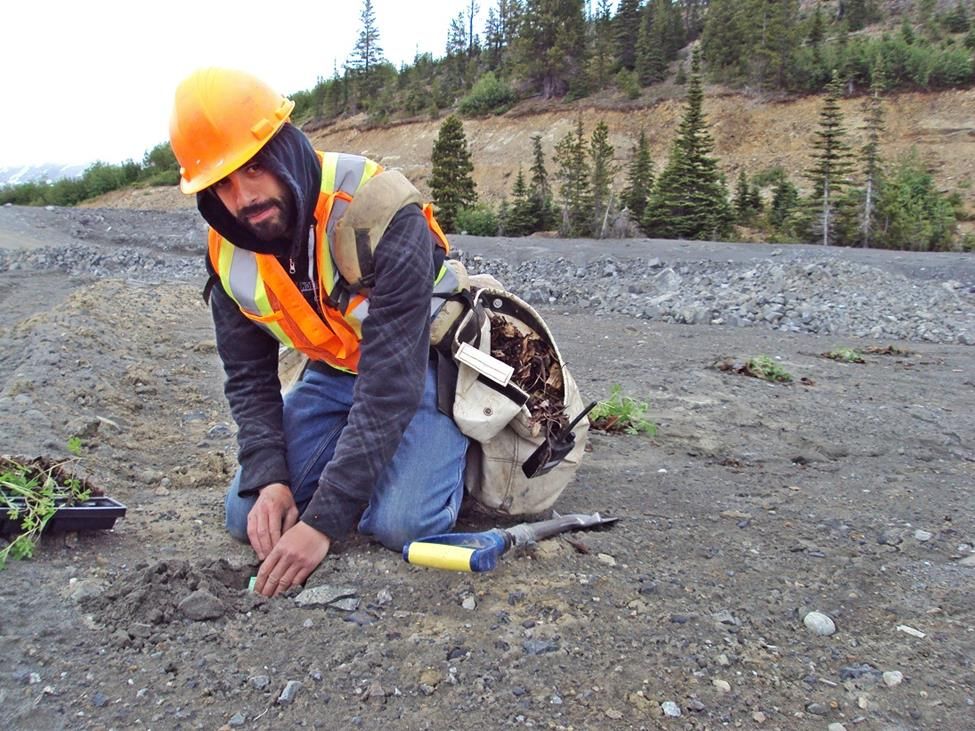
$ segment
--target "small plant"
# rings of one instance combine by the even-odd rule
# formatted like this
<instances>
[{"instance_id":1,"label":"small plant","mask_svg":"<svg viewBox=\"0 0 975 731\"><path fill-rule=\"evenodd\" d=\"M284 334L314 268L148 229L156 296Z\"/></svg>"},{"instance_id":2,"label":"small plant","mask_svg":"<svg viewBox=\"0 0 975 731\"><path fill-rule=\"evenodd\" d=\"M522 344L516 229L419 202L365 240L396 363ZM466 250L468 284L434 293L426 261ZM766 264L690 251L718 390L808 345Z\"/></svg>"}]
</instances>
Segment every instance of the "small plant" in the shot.
<instances>
[{"instance_id":1,"label":"small plant","mask_svg":"<svg viewBox=\"0 0 975 731\"><path fill-rule=\"evenodd\" d=\"M844 347L840 347L822 354L822 357L845 363L855 363L862 364L866 362L861 353L855 349Z\"/></svg>"},{"instance_id":2,"label":"small plant","mask_svg":"<svg viewBox=\"0 0 975 731\"><path fill-rule=\"evenodd\" d=\"M766 381L783 383L792 381L792 375L789 373L773 359L766 355L758 355L748 360L745 365L745 370L746 374Z\"/></svg>"},{"instance_id":3,"label":"small plant","mask_svg":"<svg viewBox=\"0 0 975 731\"><path fill-rule=\"evenodd\" d=\"M91 493L83 481L66 473L64 463L47 465L40 459L27 464L7 458L0 458L0 508L9 520L19 522L19 531L0 552L0 570L4 567L8 558L19 559L31 557L46 526L61 505L70 505L88 500ZM77 443L77 448L80 452L80 438Z\"/></svg>"},{"instance_id":4,"label":"small plant","mask_svg":"<svg viewBox=\"0 0 975 731\"><path fill-rule=\"evenodd\" d=\"M656 425L645 419L644 415L649 408L647 404L622 395L622 388L618 383L612 386L610 397L606 400L599 402L595 408L588 414L593 429L609 432L621 432L633 435L641 433L645 433L651 436L656 435Z\"/></svg>"},{"instance_id":5,"label":"small plant","mask_svg":"<svg viewBox=\"0 0 975 731\"><path fill-rule=\"evenodd\" d=\"M76 436L71 436L68 440L66 445L68 452L77 457L81 456L82 446L82 442L80 437Z\"/></svg>"}]
</instances>

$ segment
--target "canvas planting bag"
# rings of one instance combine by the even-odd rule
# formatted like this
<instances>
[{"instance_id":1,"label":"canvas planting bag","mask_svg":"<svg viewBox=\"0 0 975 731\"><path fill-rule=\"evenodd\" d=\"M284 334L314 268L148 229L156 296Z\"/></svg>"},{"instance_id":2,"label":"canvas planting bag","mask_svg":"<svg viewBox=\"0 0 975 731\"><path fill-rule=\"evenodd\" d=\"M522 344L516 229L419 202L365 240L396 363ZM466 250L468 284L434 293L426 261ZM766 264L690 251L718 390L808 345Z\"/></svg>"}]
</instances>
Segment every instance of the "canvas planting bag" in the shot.
<instances>
[{"instance_id":1,"label":"canvas planting bag","mask_svg":"<svg viewBox=\"0 0 975 731\"><path fill-rule=\"evenodd\" d=\"M491 328L494 318L501 318L521 334L539 338L552 353L548 379L557 393L567 422L582 414L584 407L582 398L547 325L532 307L493 281L494 286L478 287L478 277L471 277L473 306L464 317L480 321L477 342L463 340L464 327L457 328L453 345L454 357L459 370L452 414L460 430L471 439L465 476L467 490L478 503L490 511L508 516L537 515L551 507L575 474L585 449L588 421L583 419L571 430L575 442L566 457L544 474L528 478L522 466L546 440L546 429L529 410L529 393L510 379L504 382L507 370L493 361L501 360L492 356Z\"/></svg>"}]
</instances>

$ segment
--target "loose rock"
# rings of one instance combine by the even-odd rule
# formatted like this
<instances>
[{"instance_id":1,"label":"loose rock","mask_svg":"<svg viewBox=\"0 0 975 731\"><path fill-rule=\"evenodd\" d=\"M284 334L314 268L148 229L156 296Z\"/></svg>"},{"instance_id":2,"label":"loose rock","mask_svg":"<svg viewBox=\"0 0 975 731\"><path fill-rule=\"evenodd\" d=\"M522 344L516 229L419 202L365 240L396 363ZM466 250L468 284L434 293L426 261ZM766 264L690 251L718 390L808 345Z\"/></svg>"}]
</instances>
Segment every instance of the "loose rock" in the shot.
<instances>
[{"instance_id":1,"label":"loose rock","mask_svg":"<svg viewBox=\"0 0 975 731\"><path fill-rule=\"evenodd\" d=\"M298 692L303 686L301 682L292 680L287 682L283 690L277 699L277 703L281 705L286 705L293 702Z\"/></svg>"},{"instance_id":2,"label":"loose rock","mask_svg":"<svg viewBox=\"0 0 975 731\"><path fill-rule=\"evenodd\" d=\"M806 614L803 620L804 625L812 632L817 635L824 636L829 636L835 633L836 629L834 621L828 616L815 610Z\"/></svg>"}]
</instances>

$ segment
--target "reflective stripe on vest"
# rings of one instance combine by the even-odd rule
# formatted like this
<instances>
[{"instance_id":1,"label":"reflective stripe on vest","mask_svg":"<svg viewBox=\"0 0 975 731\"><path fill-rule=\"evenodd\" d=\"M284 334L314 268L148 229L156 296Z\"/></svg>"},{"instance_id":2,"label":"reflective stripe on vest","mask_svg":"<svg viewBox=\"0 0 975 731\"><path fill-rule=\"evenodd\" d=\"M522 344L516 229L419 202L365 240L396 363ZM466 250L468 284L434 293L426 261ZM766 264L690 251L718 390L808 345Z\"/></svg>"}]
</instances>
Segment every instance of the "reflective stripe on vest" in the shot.
<instances>
[{"instance_id":1,"label":"reflective stripe on vest","mask_svg":"<svg viewBox=\"0 0 975 731\"><path fill-rule=\"evenodd\" d=\"M338 153L318 153L322 164L322 186L316 209L314 253L316 262L319 314L307 301L274 255L256 253L235 246L211 229L209 235L209 256L225 291L236 302L242 313L287 347L299 350L313 360L323 361L336 368L353 373L357 370L362 323L368 313L368 299L360 294L353 295L342 312L334 306L330 297L340 279L332 255L332 236L335 226L357 190L367 181L383 169L378 164L363 157ZM458 283L452 271L443 265L434 283L434 294L448 294L457 291ZM440 246L449 251L446 238L432 214L432 206L423 206L423 213ZM431 317L443 304L442 296L431 299Z\"/></svg>"}]
</instances>

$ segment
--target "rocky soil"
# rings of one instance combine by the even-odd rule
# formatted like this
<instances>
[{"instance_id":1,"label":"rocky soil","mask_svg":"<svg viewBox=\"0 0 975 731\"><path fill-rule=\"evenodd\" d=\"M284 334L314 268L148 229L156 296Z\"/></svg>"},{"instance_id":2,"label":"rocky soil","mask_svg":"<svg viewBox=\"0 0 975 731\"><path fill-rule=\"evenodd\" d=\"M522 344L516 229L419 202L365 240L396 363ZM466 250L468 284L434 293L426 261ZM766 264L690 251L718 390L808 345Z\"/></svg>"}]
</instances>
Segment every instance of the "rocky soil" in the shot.
<instances>
[{"instance_id":1,"label":"rocky soil","mask_svg":"<svg viewBox=\"0 0 975 731\"><path fill-rule=\"evenodd\" d=\"M19 729L202 728L573 728L966 729L975 726L975 446L975 260L968 256L676 242L454 239L471 268L492 271L545 314L586 397L605 398L614 384L648 405L657 436L592 435L590 454L557 505L559 511L597 511L622 518L610 528L553 539L505 558L489 575L458 574L415 567L358 537L339 545L307 583L319 594L310 605L291 596L268 601L243 590L255 570L253 552L227 538L221 529L222 494L234 468L234 428L224 401L209 316L201 300L203 228L193 212L4 208L0 214L0 452L65 457L68 437L81 436L85 472L129 510L112 531L47 536L34 559L10 564L0 575L0 702L6 727ZM772 384L715 367L766 353L794 377L789 384ZM839 363L821 355L840 346L869 350L863 364ZM469 517L462 528L485 529L490 524Z\"/></svg>"}]
</instances>

